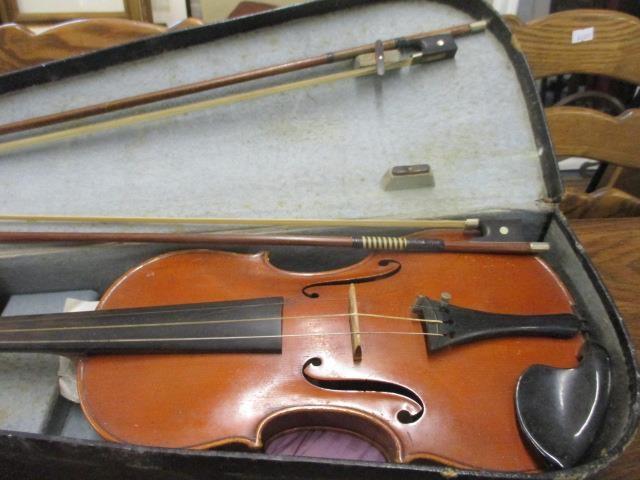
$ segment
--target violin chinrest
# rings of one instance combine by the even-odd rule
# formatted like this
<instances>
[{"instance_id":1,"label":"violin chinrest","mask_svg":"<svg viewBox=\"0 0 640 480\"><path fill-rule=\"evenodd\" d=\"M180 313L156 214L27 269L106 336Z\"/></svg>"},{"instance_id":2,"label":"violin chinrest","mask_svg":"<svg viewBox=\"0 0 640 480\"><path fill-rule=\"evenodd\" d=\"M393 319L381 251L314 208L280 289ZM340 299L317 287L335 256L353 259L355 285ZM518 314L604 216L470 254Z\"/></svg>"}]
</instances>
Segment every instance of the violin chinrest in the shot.
<instances>
[{"instance_id":1,"label":"violin chinrest","mask_svg":"<svg viewBox=\"0 0 640 480\"><path fill-rule=\"evenodd\" d=\"M552 467L567 468L573 466L581 459L591 444L603 421L608 403L611 380L609 356L603 348L593 343L586 343L581 352L581 361L578 367L570 369L560 369L542 365L534 365L528 368L519 379L516 390L516 407L518 422L526 440Z\"/></svg>"}]
</instances>

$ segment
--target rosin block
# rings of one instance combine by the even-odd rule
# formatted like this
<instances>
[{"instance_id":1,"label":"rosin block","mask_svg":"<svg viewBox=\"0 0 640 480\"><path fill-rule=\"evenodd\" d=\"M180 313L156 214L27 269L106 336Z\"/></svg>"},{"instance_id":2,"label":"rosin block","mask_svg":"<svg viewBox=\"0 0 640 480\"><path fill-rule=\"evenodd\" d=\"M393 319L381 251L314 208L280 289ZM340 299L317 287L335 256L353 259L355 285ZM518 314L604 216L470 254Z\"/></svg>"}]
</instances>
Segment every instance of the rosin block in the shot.
<instances>
[{"instance_id":1,"label":"rosin block","mask_svg":"<svg viewBox=\"0 0 640 480\"><path fill-rule=\"evenodd\" d=\"M382 186L385 191L389 191L410 189L430 187L435 187L435 182L434 177L429 164L419 164L415 165L397 166L390 169L385 175L382 180Z\"/></svg>"}]
</instances>

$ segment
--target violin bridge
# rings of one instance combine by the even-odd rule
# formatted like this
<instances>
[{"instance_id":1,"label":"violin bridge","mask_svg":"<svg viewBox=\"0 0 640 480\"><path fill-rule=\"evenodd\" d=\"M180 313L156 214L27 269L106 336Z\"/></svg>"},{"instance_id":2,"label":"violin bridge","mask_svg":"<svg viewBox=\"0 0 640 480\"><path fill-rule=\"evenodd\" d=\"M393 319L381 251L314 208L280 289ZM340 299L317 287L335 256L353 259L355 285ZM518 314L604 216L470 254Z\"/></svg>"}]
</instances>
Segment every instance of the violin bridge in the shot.
<instances>
[{"instance_id":1,"label":"violin bridge","mask_svg":"<svg viewBox=\"0 0 640 480\"><path fill-rule=\"evenodd\" d=\"M360 329L359 322L359 316L355 284L351 283L349 287L349 317L351 336L352 352L354 364L362 361L362 350Z\"/></svg>"}]
</instances>

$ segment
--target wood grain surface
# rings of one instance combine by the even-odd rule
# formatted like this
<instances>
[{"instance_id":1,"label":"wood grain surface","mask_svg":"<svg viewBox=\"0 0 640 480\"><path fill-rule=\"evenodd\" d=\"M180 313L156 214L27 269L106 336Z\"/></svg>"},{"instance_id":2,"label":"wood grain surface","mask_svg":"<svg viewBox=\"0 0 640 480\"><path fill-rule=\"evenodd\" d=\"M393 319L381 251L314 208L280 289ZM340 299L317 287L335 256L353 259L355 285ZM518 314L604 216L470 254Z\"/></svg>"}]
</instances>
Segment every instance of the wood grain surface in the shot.
<instances>
[{"instance_id":1,"label":"wood grain surface","mask_svg":"<svg viewBox=\"0 0 640 480\"><path fill-rule=\"evenodd\" d=\"M559 12L526 24L513 15L503 17L513 34L511 43L523 52L535 78L540 78L561 74L581 73L603 75L628 81L636 84L640 83L640 20L632 16L612 10L578 9ZM629 110L616 117L592 109L568 106L558 106L545 109L549 129L557 155L586 157L626 168L640 168L640 144L636 141L640 131L640 114L638 109ZM588 195L566 195L561 206L562 210L569 218L635 215L640 201L634 197L615 190L607 190Z\"/></svg>"},{"instance_id":2,"label":"wood grain surface","mask_svg":"<svg viewBox=\"0 0 640 480\"><path fill-rule=\"evenodd\" d=\"M239 2L228 16L228 18L232 18L255 14L258 13L276 8L276 6L269 4L260 2L248 1Z\"/></svg>"},{"instance_id":3,"label":"wood grain surface","mask_svg":"<svg viewBox=\"0 0 640 480\"><path fill-rule=\"evenodd\" d=\"M634 217L635 216L640 216L640 200L634 196L616 188L610 187L605 187L590 193L581 192L570 189L566 190L561 200L560 207L563 213L569 218L577 219L582 218Z\"/></svg>"},{"instance_id":4,"label":"wood grain surface","mask_svg":"<svg viewBox=\"0 0 640 480\"><path fill-rule=\"evenodd\" d=\"M602 112L588 108L568 106L546 108L545 112L556 153L560 156L578 156L602 161L619 166L634 168L640 168L640 144L637 139L640 132L640 109L631 109L618 116L612 116Z\"/></svg>"},{"instance_id":5,"label":"wood grain surface","mask_svg":"<svg viewBox=\"0 0 640 480\"><path fill-rule=\"evenodd\" d=\"M92 19L80 19L56 25L37 34L19 24L8 24L0 26L0 74L89 52L137 40L149 36L162 34L169 29L149 23L113 18L94 18ZM193 27L201 24L201 20L189 18L168 30Z\"/></svg>"},{"instance_id":6,"label":"wood grain surface","mask_svg":"<svg viewBox=\"0 0 640 480\"><path fill-rule=\"evenodd\" d=\"M41 2L38 8L33 12L23 12L20 0L5 0L0 3L0 19L6 22L33 23L46 23L66 21L71 19L84 18L96 18L100 17L115 18L124 18L132 20L147 22L151 22L153 17L151 4L151 0L123 0L122 3L124 8L120 11L101 11L100 6L100 2L94 2L94 8L85 8L88 6L82 4L87 2L80 2L82 11L61 11L49 8L46 2ZM50 3L61 3L59 2L47 2Z\"/></svg>"},{"instance_id":7,"label":"wood grain surface","mask_svg":"<svg viewBox=\"0 0 640 480\"><path fill-rule=\"evenodd\" d=\"M640 84L640 20L628 14L610 10L578 9L560 12L525 24L514 17L506 18L513 35L512 43L524 53L535 77L537 78L566 73L600 74L610 76L636 84ZM573 43L573 32L593 27L593 40Z\"/></svg>"},{"instance_id":8,"label":"wood grain surface","mask_svg":"<svg viewBox=\"0 0 640 480\"><path fill-rule=\"evenodd\" d=\"M613 116L588 108L569 106L558 106L544 109L556 154L561 157L584 157L605 162L618 167L625 167L629 169L640 169L640 144L637 139L640 134L640 109L630 109L617 116ZM589 194L567 190L561 202L561 209L568 218L596 218L634 216L640 215L640 199L619 189L611 187L603 187Z\"/></svg>"},{"instance_id":9,"label":"wood grain surface","mask_svg":"<svg viewBox=\"0 0 640 480\"><path fill-rule=\"evenodd\" d=\"M403 463L424 458L456 466L527 471L538 465L520 438L512 392L523 370L535 362L568 368L574 364L583 339L529 338L501 338L465 345L464 354L457 350L428 354L419 322L398 320L409 313L419 293L435 299L446 290L455 305L500 313L558 314L571 311L568 294L550 269L538 257L525 256L446 254L417 256L401 252L374 253L356 264L338 270L315 273L285 272L270 264L266 254L250 255L202 250L167 253L125 273L103 296L99 308L188 303L208 300L261 298L263 292L284 297L282 354L176 355L86 357L79 363L78 386L83 410L92 424L106 439L133 444L199 448L230 445L260 448L266 440L290 428L310 425L349 430L372 440L390 460ZM362 360L354 363L350 325L345 315L349 310L348 283L356 283L362 342Z\"/></svg>"},{"instance_id":10,"label":"wood grain surface","mask_svg":"<svg viewBox=\"0 0 640 480\"><path fill-rule=\"evenodd\" d=\"M596 266L624 319L636 349L640 344L640 217L630 218L598 219L579 219L570 221L571 226ZM636 437L621 457L603 473L598 476L598 480L631 480L640 478L640 438Z\"/></svg>"}]
</instances>

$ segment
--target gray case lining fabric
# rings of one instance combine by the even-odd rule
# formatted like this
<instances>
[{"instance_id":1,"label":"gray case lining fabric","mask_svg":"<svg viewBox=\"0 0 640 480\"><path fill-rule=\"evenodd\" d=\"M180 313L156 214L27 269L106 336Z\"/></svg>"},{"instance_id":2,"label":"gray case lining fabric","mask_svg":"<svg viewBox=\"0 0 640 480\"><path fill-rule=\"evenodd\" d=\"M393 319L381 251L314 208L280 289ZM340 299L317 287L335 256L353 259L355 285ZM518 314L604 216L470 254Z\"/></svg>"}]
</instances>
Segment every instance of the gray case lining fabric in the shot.
<instances>
[{"instance_id":1,"label":"gray case lining fabric","mask_svg":"<svg viewBox=\"0 0 640 480\"><path fill-rule=\"evenodd\" d=\"M0 213L41 213L46 214L314 218L428 218L499 209L520 209L545 214L553 207L538 200L547 197L539 157L523 92L506 52L490 31L458 39L457 58L389 73L385 76L346 80L150 123L2 155L0 166ZM0 97L0 119L2 123L264 66L375 41L475 21L470 16L450 6L432 2L409 0L366 5L248 32L10 93ZM391 166L430 163L436 186L409 190L383 191L380 181ZM338 64L196 95L192 99L216 96L348 68ZM166 106L187 101L182 99L161 103ZM154 105L135 109L139 111L158 108Z\"/></svg>"}]
</instances>

